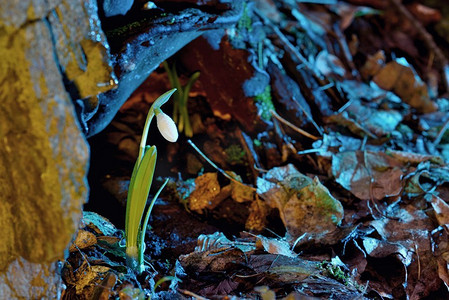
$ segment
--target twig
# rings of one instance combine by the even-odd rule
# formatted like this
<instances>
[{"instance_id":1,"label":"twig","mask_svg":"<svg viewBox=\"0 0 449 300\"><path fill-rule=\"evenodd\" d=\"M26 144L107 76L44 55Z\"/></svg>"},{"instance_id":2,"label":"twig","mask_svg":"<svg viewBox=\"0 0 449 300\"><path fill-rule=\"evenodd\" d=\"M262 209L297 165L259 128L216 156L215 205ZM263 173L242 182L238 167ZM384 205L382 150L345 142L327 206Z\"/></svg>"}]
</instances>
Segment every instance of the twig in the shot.
<instances>
[{"instance_id":1,"label":"twig","mask_svg":"<svg viewBox=\"0 0 449 300\"><path fill-rule=\"evenodd\" d=\"M447 130L449 127L449 118L448 118L443 125L437 135L434 140L433 145L436 146L440 143L442 138L444 134Z\"/></svg>"},{"instance_id":2,"label":"twig","mask_svg":"<svg viewBox=\"0 0 449 300\"><path fill-rule=\"evenodd\" d=\"M178 288L178 291L183 294L187 296L193 297L194 298L198 300L209 300L209 299L196 294L192 292L187 290L181 289Z\"/></svg>"},{"instance_id":3,"label":"twig","mask_svg":"<svg viewBox=\"0 0 449 300\"><path fill-rule=\"evenodd\" d=\"M320 138L313 135L299 128L285 119L283 118L273 110L270 110L271 113L273 117L274 117L279 121L284 124L288 126L297 132L311 139L315 140L319 140Z\"/></svg>"},{"instance_id":4,"label":"twig","mask_svg":"<svg viewBox=\"0 0 449 300\"><path fill-rule=\"evenodd\" d=\"M243 132L242 132L240 128L237 127L236 132L236 134L240 141L245 151L250 165L252 165L256 166L256 168L252 168L251 170L253 174L254 180L257 181L258 173L258 169L260 169L260 164L258 156L253 146L253 143L250 137Z\"/></svg>"},{"instance_id":5,"label":"twig","mask_svg":"<svg viewBox=\"0 0 449 300\"><path fill-rule=\"evenodd\" d=\"M227 178L234 182L247 188L249 188L253 190L254 191L258 190L257 189L249 185L243 183L235 179L235 178L231 176L209 159L196 145L189 139L187 141L198 153L199 154L213 167Z\"/></svg>"}]
</instances>

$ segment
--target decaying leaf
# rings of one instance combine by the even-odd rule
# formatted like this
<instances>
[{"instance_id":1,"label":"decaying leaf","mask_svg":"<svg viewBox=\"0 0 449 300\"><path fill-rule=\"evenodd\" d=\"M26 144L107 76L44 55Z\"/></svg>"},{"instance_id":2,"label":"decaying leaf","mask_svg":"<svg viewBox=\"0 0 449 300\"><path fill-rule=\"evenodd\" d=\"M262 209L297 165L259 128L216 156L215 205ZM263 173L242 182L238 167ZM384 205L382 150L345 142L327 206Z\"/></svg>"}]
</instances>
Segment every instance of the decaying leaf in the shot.
<instances>
[{"instance_id":1,"label":"decaying leaf","mask_svg":"<svg viewBox=\"0 0 449 300\"><path fill-rule=\"evenodd\" d=\"M219 194L221 189L217 179L217 173L206 173L195 178L195 188L188 198L189 208L194 211L201 213L203 209L209 208L210 209L216 206L218 203L215 202L215 197Z\"/></svg>"},{"instance_id":2,"label":"decaying leaf","mask_svg":"<svg viewBox=\"0 0 449 300\"><path fill-rule=\"evenodd\" d=\"M195 247L195 251L198 252L215 251L220 249L221 250L228 248L235 247L240 249L241 251L246 252L251 251L255 249L255 247L252 243L235 241L234 242L230 240L221 232L216 232L213 234L206 235L202 233L198 238L197 242L197 246Z\"/></svg>"},{"instance_id":3,"label":"decaying leaf","mask_svg":"<svg viewBox=\"0 0 449 300\"><path fill-rule=\"evenodd\" d=\"M335 177L337 182L357 197L364 200L371 199L379 200L388 197L398 195L402 187L402 183L401 179L403 175L401 168L401 164L394 160L384 153L380 152L362 151L347 151L334 154L332 160L332 173Z\"/></svg>"},{"instance_id":4,"label":"decaying leaf","mask_svg":"<svg viewBox=\"0 0 449 300\"><path fill-rule=\"evenodd\" d=\"M432 248L429 242L430 233L434 226L432 220L422 211L417 209L411 205L400 205L396 204L391 206L388 211L395 219L385 217L372 221L369 223L376 231L378 237L363 237L363 248L368 256L384 261L388 261L390 265L391 270L396 270L395 273L386 271L384 273L370 274L374 277L369 281L371 286L382 290L389 293L391 297L398 298L403 297L406 295L412 299L421 299L437 289L439 285L438 265L432 253ZM372 266L368 265L365 272L372 272ZM381 276L388 276L387 281ZM403 271L400 271L402 265Z\"/></svg>"},{"instance_id":5,"label":"decaying leaf","mask_svg":"<svg viewBox=\"0 0 449 300\"><path fill-rule=\"evenodd\" d=\"M92 233L88 231L81 229L78 232L76 237L72 244L70 245L69 250L71 252L78 250L87 248L96 244L97 240L96 236Z\"/></svg>"},{"instance_id":6,"label":"decaying leaf","mask_svg":"<svg viewBox=\"0 0 449 300\"><path fill-rule=\"evenodd\" d=\"M290 249L290 244L286 241L282 239L276 238L269 238L259 235L257 237L257 245L262 248L267 252L271 254L278 254L283 255L289 257L294 257L298 256L297 254Z\"/></svg>"},{"instance_id":7,"label":"decaying leaf","mask_svg":"<svg viewBox=\"0 0 449 300\"><path fill-rule=\"evenodd\" d=\"M287 230L287 235L290 240L294 240L304 233L309 233L321 235L333 231L343 218L343 208L340 202L331 195L326 187L321 184L317 178L312 179L298 172L294 166L290 164L288 166L275 168L267 172L263 178L258 178L257 185L258 193L266 202L270 207L278 209L282 220Z\"/></svg>"},{"instance_id":8,"label":"decaying leaf","mask_svg":"<svg viewBox=\"0 0 449 300\"><path fill-rule=\"evenodd\" d=\"M365 105L364 106L360 100L353 100L343 113L326 118L328 122L335 122L335 123L346 127L352 132L362 137L366 135L370 137L381 137L392 133L402 120L402 115L398 111L392 110L373 109Z\"/></svg>"},{"instance_id":9,"label":"decaying leaf","mask_svg":"<svg viewBox=\"0 0 449 300\"><path fill-rule=\"evenodd\" d=\"M437 108L435 104L431 101L427 91L427 87L415 73L411 67L395 61L393 61L388 63L374 76L373 81L382 88L389 91L393 91L395 93L406 103L420 111L426 113L435 111Z\"/></svg>"},{"instance_id":10,"label":"decaying leaf","mask_svg":"<svg viewBox=\"0 0 449 300\"><path fill-rule=\"evenodd\" d=\"M430 202L432 206L437 220L439 225L444 225L449 224L449 205L442 199L436 195L430 195Z\"/></svg>"},{"instance_id":11,"label":"decaying leaf","mask_svg":"<svg viewBox=\"0 0 449 300\"><path fill-rule=\"evenodd\" d=\"M266 220L266 216L267 218L269 208L265 202L260 200L258 196L257 199L251 203L249 210L249 215L247 219L245 225L245 229L253 231L258 232L264 229L267 221Z\"/></svg>"}]
</instances>

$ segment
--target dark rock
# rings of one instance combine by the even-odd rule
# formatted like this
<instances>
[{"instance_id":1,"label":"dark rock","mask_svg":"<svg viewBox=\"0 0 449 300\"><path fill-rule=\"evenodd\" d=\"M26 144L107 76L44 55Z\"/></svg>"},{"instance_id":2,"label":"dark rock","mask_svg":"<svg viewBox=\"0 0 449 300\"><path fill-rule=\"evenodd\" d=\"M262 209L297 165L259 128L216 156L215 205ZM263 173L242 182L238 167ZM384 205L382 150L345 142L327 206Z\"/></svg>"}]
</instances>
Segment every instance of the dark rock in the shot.
<instances>
[{"instance_id":1,"label":"dark rock","mask_svg":"<svg viewBox=\"0 0 449 300\"><path fill-rule=\"evenodd\" d=\"M132 0L104 0L103 4L103 8L105 16L108 17L119 15L124 15L129 11L132 6L134 1Z\"/></svg>"},{"instance_id":2,"label":"dark rock","mask_svg":"<svg viewBox=\"0 0 449 300\"><path fill-rule=\"evenodd\" d=\"M105 128L111 121L119 109L137 87L142 84L152 71L156 69L161 63L188 43L202 34L205 30L209 30L227 27L237 22L241 14L243 5L241 0L236 0L228 3L229 9L216 13L208 13L198 9L189 8L175 13L164 13L155 16L153 12L148 12L148 15L143 14L139 20L131 20L117 28L109 25L106 33L113 53L115 64L115 69L118 79L118 85L116 89L109 91L98 96L99 103L98 110L92 118L87 122L88 128L86 135L89 137L96 134Z\"/></svg>"}]
</instances>

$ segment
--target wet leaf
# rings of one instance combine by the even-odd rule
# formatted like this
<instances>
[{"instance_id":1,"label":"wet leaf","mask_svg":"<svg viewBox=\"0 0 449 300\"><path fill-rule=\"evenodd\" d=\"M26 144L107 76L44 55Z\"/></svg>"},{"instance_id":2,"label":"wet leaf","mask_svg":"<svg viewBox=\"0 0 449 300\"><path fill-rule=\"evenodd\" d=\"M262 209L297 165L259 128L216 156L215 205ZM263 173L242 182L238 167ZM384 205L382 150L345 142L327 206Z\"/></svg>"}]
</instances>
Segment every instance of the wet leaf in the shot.
<instances>
[{"instance_id":1,"label":"wet leaf","mask_svg":"<svg viewBox=\"0 0 449 300\"><path fill-rule=\"evenodd\" d=\"M306 232L320 235L334 230L341 221L343 217L343 208L340 202L333 197L329 192L326 187L321 184L317 178L313 180L297 171L294 166L289 164L288 166L275 168L267 172L263 178L258 178L257 185L258 189L257 192L266 202L270 207L278 209L282 220L287 230L287 235L290 240L294 240Z\"/></svg>"},{"instance_id":2,"label":"wet leaf","mask_svg":"<svg viewBox=\"0 0 449 300\"><path fill-rule=\"evenodd\" d=\"M96 244L97 240L96 236L92 233L88 231L81 229L79 229L76 238L70 246L69 251L72 252L78 250L87 248Z\"/></svg>"},{"instance_id":3,"label":"wet leaf","mask_svg":"<svg viewBox=\"0 0 449 300\"><path fill-rule=\"evenodd\" d=\"M449 206L444 200L439 197L435 195L430 195L430 202L434 210L435 215L439 225L442 225L449 224Z\"/></svg>"},{"instance_id":4,"label":"wet leaf","mask_svg":"<svg viewBox=\"0 0 449 300\"><path fill-rule=\"evenodd\" d=\"M332 160L332 173L335 177L337 182L357 197L361 199L374 199L379 200L384 198L398 195L402 187L402 183L401 179L404 174L401 169L401 164L391 158L384 153L380 152L362 151L348 151L334 154Z\"/></svg>"},{"instance_id":5,"label":"wet leaf","mask_svg":"<svg viewBox=\"0 0 449 300\"><path fill-rule=\"evenodd\" d=\"M234 247L239 248L241 251L246 252L250 251L255 250L256 246L252 243L246 242L232 241L227 238L222 232L217 232L207 235L201 234L198 238L197 242L197 246L195 247L195 251L198 252L212 251L216 250Z\"/></svg>"},{"instance_id":6,"label":"wet leaf","mask_svg":"<svg viewBox=\"0 0 449 300\"><path fill-rule=\"evenodd\" d=\"M216 206L215 197L219 194L221 189L217 179L217 173L205 173L195 179L195 188L190 194L188 200L189 205L189 209L197 212L202 213L202 210L208 208L210 209Z\"/></svg>"},{"instance_id":7,"label":"wet leaf","mask_svg":"<svg viewBox=\"0 0 449 300\"><path fill-rule=\"evenodd\" d=\"M404 102L424 113L432 112L437 109L436 105L431 101L427 91L427 87L415 73L413 69L409 65L405 65L396 61L393 61L388 63L374 76L373 81L382 88L386 90L395 92Z\"/></svg>"},{"instance_id":8,"label":"wet leaf","mask_svg":"<svg viewBox=\"0 0 449 300\"><path fill-rule=\"evenodd\" d=\"M289 257L295 257L298 255L290 249L290 246L288 242L282 239L276 238L269 238L259 235L257 237L257 244L258 244L263 247L263 249L267 252L271 254L278 254L283 255Z\"/></svg>"},{"instance_id":9,"label":"wet leaf","mask_svg":"<svg viewBox=\"0 0 449 300\"><path fill-rule=\"evenodd\" d=\"M345 111L337 115L328 118L329 121L336 122L337 124L345 126L354 133L360 136L381 137L392 133L403 119L402 114L394 110L374 109L362 104L361 100L353 100L349 106L347 107Z\"/></svg>"}]
</instances>

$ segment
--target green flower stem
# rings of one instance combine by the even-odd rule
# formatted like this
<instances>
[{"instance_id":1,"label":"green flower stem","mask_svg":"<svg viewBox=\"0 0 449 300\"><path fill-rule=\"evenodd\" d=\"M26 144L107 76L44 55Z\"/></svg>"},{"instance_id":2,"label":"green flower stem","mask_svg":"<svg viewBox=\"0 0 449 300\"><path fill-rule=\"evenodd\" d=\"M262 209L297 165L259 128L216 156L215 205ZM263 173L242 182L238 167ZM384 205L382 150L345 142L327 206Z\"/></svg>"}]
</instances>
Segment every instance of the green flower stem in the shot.
<instances>
[{"instance_id":1,"label":"green flower stem","mask_svg":"<svg viewBox=\"0 0 449 300\"><path fill-rule=\"evenodd\" d=\"M139 238L139 232L143 229L141 226L142 219L153 178L157 156L157 150L155 146L146 146L148 135L149 127L155 114L155 110L159 110L161 106L167 102L170 97L177 89L172 89L157 98L149 110L145 123L139 150L139 154L133 170L128 191L126 212L125 227L126 247L127 261L128 265L136 270L141 269L139 258L144 254L139 252L143 251L142 245L145 240Z\"/></svg>"}]
</instances>

